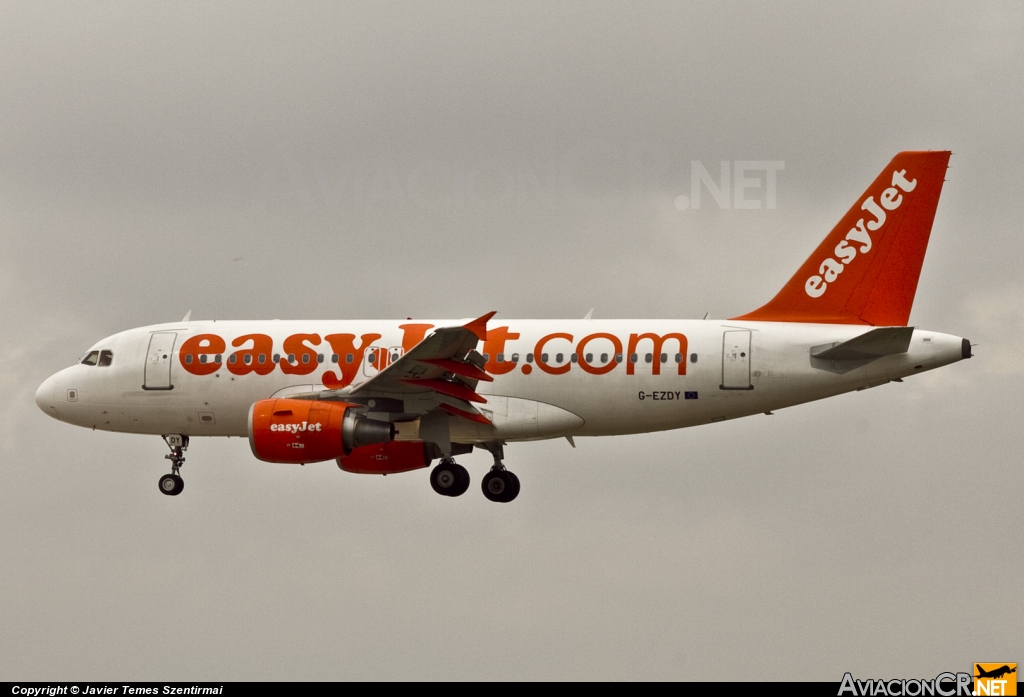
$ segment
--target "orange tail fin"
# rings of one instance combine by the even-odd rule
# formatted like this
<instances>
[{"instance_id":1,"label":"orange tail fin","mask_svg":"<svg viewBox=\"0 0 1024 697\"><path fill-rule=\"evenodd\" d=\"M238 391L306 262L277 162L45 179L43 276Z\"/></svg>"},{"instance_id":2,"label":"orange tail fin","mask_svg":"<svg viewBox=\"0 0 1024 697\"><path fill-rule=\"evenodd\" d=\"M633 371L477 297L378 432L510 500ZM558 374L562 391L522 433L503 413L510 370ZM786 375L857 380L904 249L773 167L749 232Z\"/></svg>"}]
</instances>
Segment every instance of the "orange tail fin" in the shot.
<instances>
[{"instance_id":1,"label":"orange tail fin","mask_svg":"<svg viewBox=\"0 0 1024 697\"><path fill-rule=\"evenodd\" d=\"M791 279L771 301L757 310L733 319L745 320L907 326L949 158L950 151L899 152Z\"/></svg>"}]
</instances>

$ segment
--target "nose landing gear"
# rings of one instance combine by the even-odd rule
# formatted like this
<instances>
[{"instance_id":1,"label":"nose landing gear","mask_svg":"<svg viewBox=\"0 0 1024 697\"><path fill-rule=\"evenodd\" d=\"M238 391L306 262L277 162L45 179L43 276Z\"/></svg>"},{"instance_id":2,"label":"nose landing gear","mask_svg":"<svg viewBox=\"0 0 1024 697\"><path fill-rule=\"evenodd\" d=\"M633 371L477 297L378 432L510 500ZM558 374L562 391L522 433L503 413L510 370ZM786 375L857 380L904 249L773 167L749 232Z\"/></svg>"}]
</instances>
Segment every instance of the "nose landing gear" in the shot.
<instances>
[{"instance_id":1,"label":"nose landing gear","mask_svg":"<svg viewBox=\"0 0 1024 697\"><path fill-rule=\"evenodd\" d=\"M183 491L184 483L179 473L179 469L184 463L185 459L183 453L188 448L189 436L177 434L170 434L162 436L172 452L164 457L171 461L171 473L159 478L159 492L169 496L176 496Z\"/></svg>"},{"instance_id":2,"label":"nose landing gear","mask_svg":"<svg viewBox=\"0 0 1024 697\"><path fill-rule=\"evenodd\" d=\"M159 479L159 489L164 495L175 496L179 494L183 491L184 483L182 478L177 474L166 474Z\"/></svg>"}]
</instances>

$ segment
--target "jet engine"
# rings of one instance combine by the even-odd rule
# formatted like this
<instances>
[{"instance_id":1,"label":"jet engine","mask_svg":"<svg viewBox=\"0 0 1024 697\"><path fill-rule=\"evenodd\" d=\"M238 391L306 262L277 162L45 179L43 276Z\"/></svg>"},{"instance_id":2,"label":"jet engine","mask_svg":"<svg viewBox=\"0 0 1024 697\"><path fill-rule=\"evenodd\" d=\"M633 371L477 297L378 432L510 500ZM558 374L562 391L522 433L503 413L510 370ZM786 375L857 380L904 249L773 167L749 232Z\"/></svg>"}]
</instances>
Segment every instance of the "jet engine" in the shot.
<instances>
[{"instance_id":1,"label":"jet engine","mask_svg":"<svg viewBox=\"0 0 1024 697\"><path fill-rule=\"evenodd\" d=\"M358 414L357 405L346 403L315 400L265 399L252 404L248 417L248 431L251 450L258 459L269 462L297 464L339 459L362 447L390 443L395 439L395 428L392 423L367 418Z\"/></svg>"},{"instance_id":2,"label":"jet engine","mask_svg":"<svg viewBox=\"0 0 1024 697\"><path fill-rule=\"evenodd\" d=\"M345 471L360 474L394 474L426 467L431 463L427 453L426 444L422 441L393 441L379 444L358 447L346 456L337 458L338 467Z\"/></svg>"}]
</instances>

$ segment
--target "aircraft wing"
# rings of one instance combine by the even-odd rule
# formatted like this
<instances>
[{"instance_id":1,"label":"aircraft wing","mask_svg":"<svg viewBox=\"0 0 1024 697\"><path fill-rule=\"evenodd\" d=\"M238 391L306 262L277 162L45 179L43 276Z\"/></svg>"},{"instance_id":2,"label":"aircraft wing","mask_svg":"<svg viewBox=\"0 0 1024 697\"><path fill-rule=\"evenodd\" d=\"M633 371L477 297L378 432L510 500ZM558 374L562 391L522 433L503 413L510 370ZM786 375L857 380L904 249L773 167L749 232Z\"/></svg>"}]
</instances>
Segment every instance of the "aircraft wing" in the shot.
<instances>
[{"instance_id":1,"label":"aircraft wing","mask_svg":"<svg viewBox=\"0 0 1024 697\"><path fill-rule=\"evenodd\" d=\"M340 400L366 398L401 399L407 404L405 412L424 413L438 407L451 414L481 423L490 424L490 420L474 407L474 403L486 403L486 399L474 391L478 382L494 380L483 368L485 362L483 356L475 350L479 342L486 338L486 323L496 312L491 312L462 325L436 328L418 344L378 373L365 381L335 390L325 390L309 395L290 395L291 398L312 398L326 400Z\"/></svg>"}]
</instances>

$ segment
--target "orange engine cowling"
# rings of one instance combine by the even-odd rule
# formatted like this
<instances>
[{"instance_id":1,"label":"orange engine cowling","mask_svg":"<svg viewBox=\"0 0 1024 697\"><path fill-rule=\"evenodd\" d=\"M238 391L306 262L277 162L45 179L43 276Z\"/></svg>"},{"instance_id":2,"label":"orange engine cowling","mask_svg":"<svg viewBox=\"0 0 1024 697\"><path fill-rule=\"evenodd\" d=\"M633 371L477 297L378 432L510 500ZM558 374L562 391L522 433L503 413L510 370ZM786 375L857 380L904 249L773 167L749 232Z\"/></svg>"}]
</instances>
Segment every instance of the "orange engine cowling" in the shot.
<instances>
[{"instance_id":1,"label":"orange engine cowling","mask_svg":"<svg viewBox=\"0 0 1024 697\"><path fill-rule=\"evenodd\" d=\"M311 400L283 399L268 399L255 402L250 409L248 420L249 443L253 453L259 460L281 463L306 463L337 459L362 447L389 443L394 440L395 429L393 424L358 416L356 405L346 403Z\"/></svg>"},{"instance_id":2,"label":"orange engine cowling","mask_svg":"<svg viewBox=\"0 0 1024 697\"><path fill-rule=\"evenodd\" d=\"M349 455L337 459L338 466L345 471L360 474L392 474L427 467L431 459L427 456L426 445L423 441L393 441L384 443L355 448Z\"/></svg>"}]
</instances>

